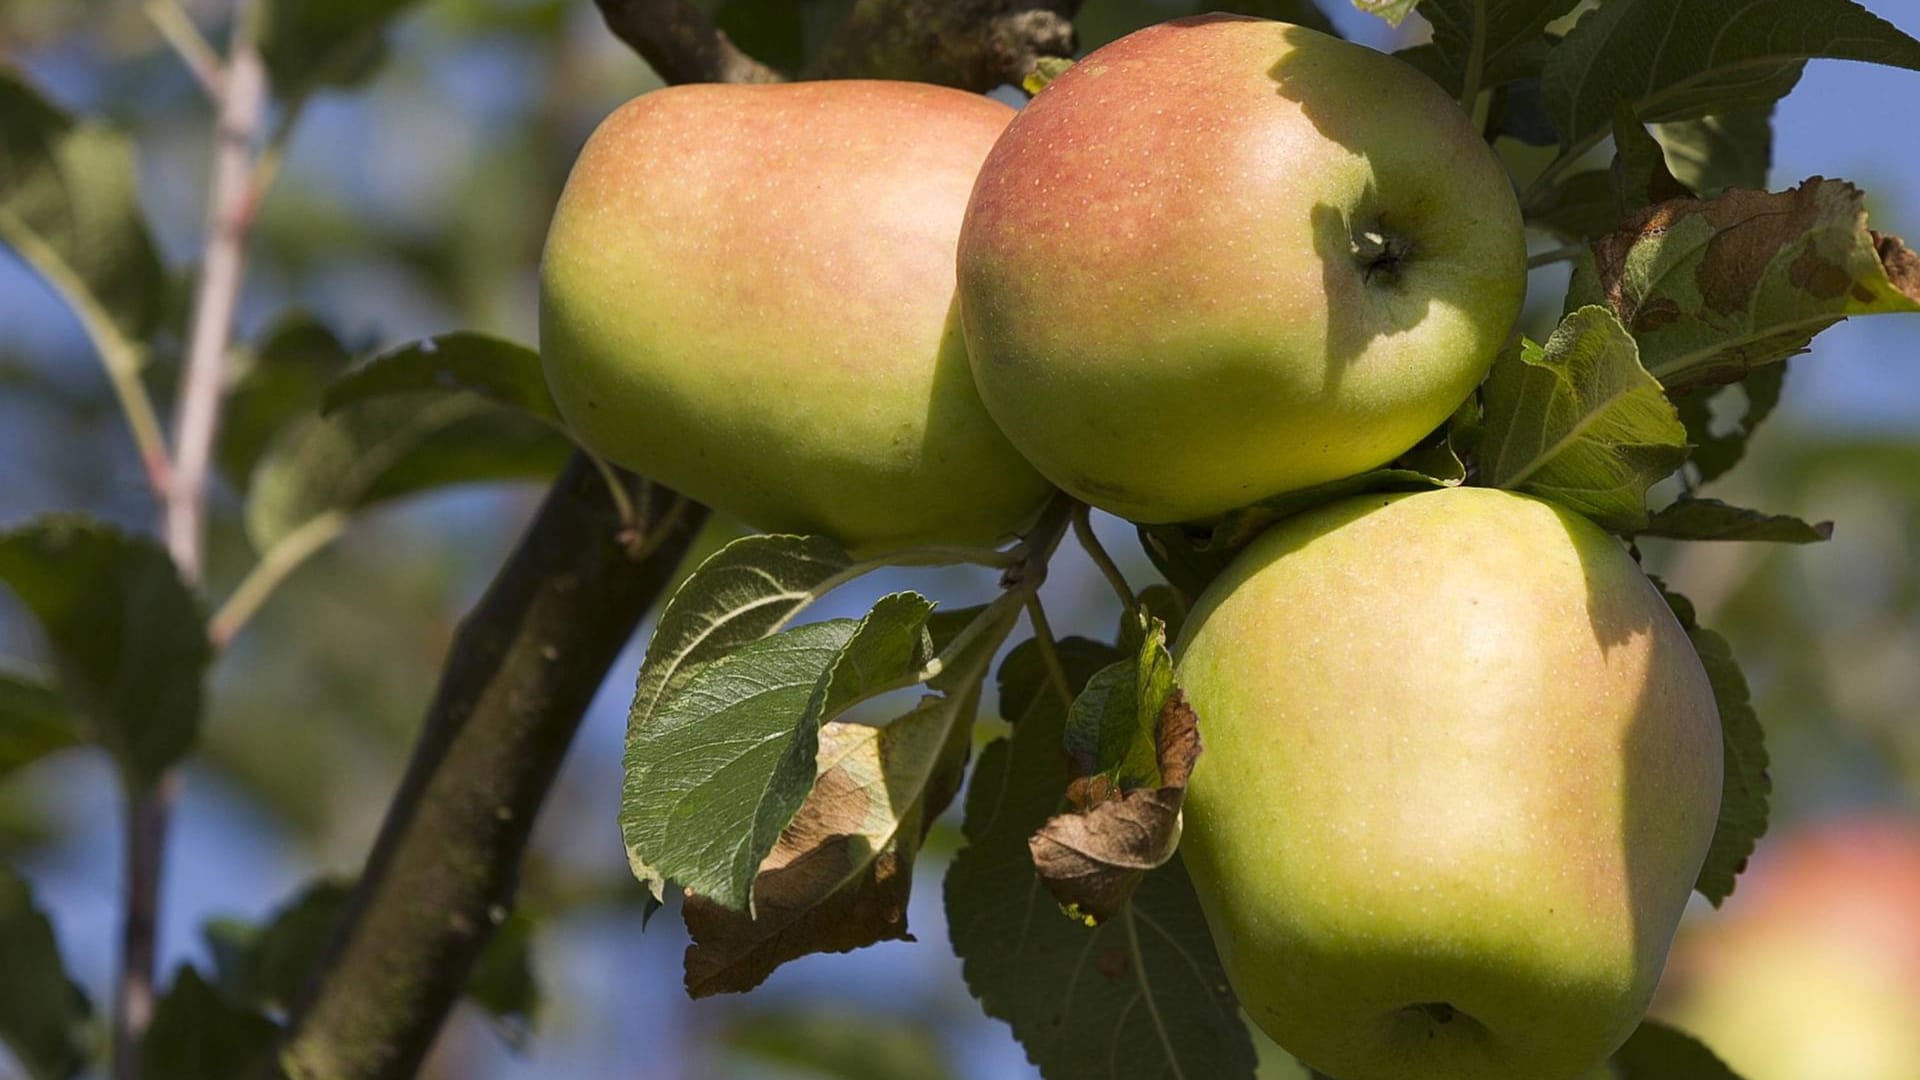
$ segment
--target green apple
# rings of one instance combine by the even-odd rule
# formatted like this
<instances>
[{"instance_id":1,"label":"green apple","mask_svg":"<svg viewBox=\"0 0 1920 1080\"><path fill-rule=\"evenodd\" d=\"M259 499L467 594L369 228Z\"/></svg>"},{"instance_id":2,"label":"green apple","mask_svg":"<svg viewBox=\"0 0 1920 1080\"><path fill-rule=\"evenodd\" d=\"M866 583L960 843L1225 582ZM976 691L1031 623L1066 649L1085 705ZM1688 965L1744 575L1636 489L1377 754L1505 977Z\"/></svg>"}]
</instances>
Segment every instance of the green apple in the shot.
<instances>
[{"instance_id":1,"label":"green apple","mask_svg":"<svg viewBox=\"0 0 1920 1080\"><path fill-rule=\"evenodd\" d=\"M959 240L962 308L975 377L990 413L1039 470L1075 497L1137 522L1198 520L1269 496L1345 477L1392 460L1441 423L1479 382L1509 334L1523 299L1527 265L1521 217L1509 179L1470 121L1436 84L1400 60L1295 25L1214 15L1152 26L1097 50L1055 79L1013 122L985 160Z\"/></svg>"},{"instance_id":2,"label":"green apple","mask_svg":"<svg viewBox=\"0 0 1920 1080\"><path fill-rule=\"evenodd\" d=\"M1251 1018L1304 1063L1337 1080L1570 1080L1606 1059L1642 1019L1715 827L1723 775L1718 713L1703 667L1669 608L1620 543L1584 519L1538 499L1484 488L1346 499L1278 523L1241 554L1199 600L1176 645L1177 674L1197 714L1204 743L1185 806L1184 856L1233 987Z\"/></svg>"},{"instance_id":3,"label":"green apple","mask_svg":"<svg viewBox=\"0 0 1920 1080\"><path fill-rule=\"evenodd\" d=\"M622 106L596 129L573 167L550 227L541 270L540 344L550 386L569 427L587 448L765 530L830 535L861 553L924 545L993 543L1025 525L1052 490L995 428L972 383L955 309L955 252L961 217L978 166L1014 111L988 98L939 87L899 82L841 81L772 86L686 86L651 92Z\"/></svg>"},{"instance_id":4,"label":"green apple","mask_svg":"<svg viewBox=\"0 0 1920 1080\"><path fill-rule=\"evenodd\" d=\"M1765 843L1724 913L1682 930L1653 1011L1703 1040L1745 1080L1915 1080L1920 1077L1920 820L1887 816L1848 816Z\"/></svg>"}]
</instances>

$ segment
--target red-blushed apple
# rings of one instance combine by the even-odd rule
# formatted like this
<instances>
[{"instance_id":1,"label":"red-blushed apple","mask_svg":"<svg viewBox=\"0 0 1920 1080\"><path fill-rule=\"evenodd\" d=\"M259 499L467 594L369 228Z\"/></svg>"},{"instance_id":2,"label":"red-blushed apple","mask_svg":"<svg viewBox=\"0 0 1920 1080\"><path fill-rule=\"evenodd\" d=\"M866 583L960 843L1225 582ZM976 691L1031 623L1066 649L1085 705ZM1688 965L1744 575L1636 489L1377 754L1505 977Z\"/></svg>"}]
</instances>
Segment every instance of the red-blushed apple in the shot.
<instances>
[{"instance_id":1,"label":"red-blushed apple","mask_svg":"<svg viewBox=\"0 0 1920 1080\"><path fill-rule=\"evenodd\" d=\"M990 413L1039 470L1075 497L1138 522L1192 520L1359 472L1395 458L1446 419L1477 384L1508 337L1523 300L1527 265L1521 217L1509 178L1471 122L1436 84L1400 60L1292 24L1210 15L1147 28L1097 50L1056 78L1020 113L988 157L970 201L960 243L961 303L976 380Z\"/></svg>"},{"instance_id":2,"label":"red-blushed apple","mask_svg":"<svg viewBox=\"0 0 1920 1080\"><path fill-rule=\"evenodd\" d=\"M1176 669L1207 746L1190 780L1181 850L1231 982L1249 1017L1302 1062L1341 1080L1572 1080L1604 1061L1641 1021L1716 825L1722 779L1720 725L1710 683L1682 627L1621 543L1578 515L1538 499L1479 487L1348 499L1282 521L1245 549L1199 600L1175 647Z\"/></svg>"},{"instance_id":3,"label":"red-blushed apple","mask_svg":"<svg viewBox=\"0 0 1920 1080\"><path fill-rule=\"evenodd\" d=\"M552 392L572 432L590 450L766 530L825 534L862 553L924 545L990 543L1012 534L1034 515L1052 489L1015 451L985 412L972 382L955 309L955 248L961 218L977 168L1014 111L1000 102L946 88L902 82L839 81L773 86L687 86L655 91L627 103L603 122L580 152L554 215L541 268L541 351Z\"/></svg>"},{"instance_id":4,"label":"red-blushed apple","mask_svg":"<svg viewBox=\"0 0 1920 1080\"><path fill-rule=\"evenodd\" d=\"M1683 928L1654 1012L1701 1039L1746 1080L1920 1080L1920 820L1888 814L1844 816L1765 842L1724 910Z\"/></svg>"}]
</instances>

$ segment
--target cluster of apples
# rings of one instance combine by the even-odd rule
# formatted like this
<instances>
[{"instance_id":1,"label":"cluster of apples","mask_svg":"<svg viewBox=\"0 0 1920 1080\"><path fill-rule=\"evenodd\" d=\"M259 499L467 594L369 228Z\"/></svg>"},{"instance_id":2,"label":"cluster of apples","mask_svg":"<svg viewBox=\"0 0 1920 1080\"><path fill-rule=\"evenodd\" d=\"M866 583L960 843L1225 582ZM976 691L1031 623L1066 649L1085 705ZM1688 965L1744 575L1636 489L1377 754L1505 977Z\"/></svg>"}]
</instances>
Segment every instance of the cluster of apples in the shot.
<instances>
[{"instance_id":1,"label":"cluster of apples","mask_svg":"<svg viewBox=\"0 0 1920 1080\"><path fill-rule=\"evenodd\" d=\"M608 117L580 154L554 218L542 270L541 346L555 399L589 448L766 530L831 535L857 553L995 541L1018 532L1057 490L1136 522L1188 522L1371 469L1408 450L1466 401L1511 332L1525 292L1526 246L1509 178L1457 105L1411 66L1362 47L1279 22L1213 16L1154 26L1093 52L1020 110L958 91L893 81L682 87L646 94ZM1174 651L1209 749L1191 780L1183 854L1238 998L1256 1023L1309 1065L1341 1080L1569 1080L1606 1059L1644 1014L1715 825L1723 759L1713 693L1682 628L1621 544L1575 514L1514 493L1464 488L1342 501L1285 520L1249 547L1199 601Z\"/></svg>"}]
</instances>

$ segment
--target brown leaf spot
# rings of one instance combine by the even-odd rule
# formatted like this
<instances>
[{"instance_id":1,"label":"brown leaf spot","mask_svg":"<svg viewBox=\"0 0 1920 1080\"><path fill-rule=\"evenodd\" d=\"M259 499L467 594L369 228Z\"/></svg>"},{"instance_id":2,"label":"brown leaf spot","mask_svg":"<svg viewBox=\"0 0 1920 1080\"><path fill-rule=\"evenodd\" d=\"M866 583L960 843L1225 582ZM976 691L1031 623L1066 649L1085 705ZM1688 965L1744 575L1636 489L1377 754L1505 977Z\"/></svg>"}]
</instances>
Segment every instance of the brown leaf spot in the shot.
<instances>
[{"instance_id":1,"label":"brown leaf spot","mask_svg":"<svg viewBox=\"0 0 1920 1080\"><path fill-rule=\"evenodd\" d=\"M1795 287L1823 300L1833 300L1856 290L1854 281L1845 268L1819 256L1809 244L1788 267L1788 280ZM1865 298L1871 299L1870 291Z\"/></svg>"},{"instance_id":2,"label":"brown leaf spot","mask_svg":"<svg viewBox=\"0 0 1920 1080\"><path fill-rule=\"evenodd\" d=\"M1875 232L1870 232L1875 249L1886 271L1888 277L1897 290L1920 302L1920 255L1907 247L1899 237Z\"/></svg>"},{"instance_id":3,"label":"brown leaf spot","mask_svg":"<svg viewBox=\"0 0 1920 1080\"><path fill-rule=\"evenodd\" d=\"M1786 245L1800 242L1817 221L1820 213L1820 192L1827 181L1816 177L1789 191L1779 194L1735 189L1702 204L1702 211L1715 230L1696 272L1696 283L1707 307L1719 314L1736 314L1746 310L1768 266Z\"/></svg>"}]
</instances>

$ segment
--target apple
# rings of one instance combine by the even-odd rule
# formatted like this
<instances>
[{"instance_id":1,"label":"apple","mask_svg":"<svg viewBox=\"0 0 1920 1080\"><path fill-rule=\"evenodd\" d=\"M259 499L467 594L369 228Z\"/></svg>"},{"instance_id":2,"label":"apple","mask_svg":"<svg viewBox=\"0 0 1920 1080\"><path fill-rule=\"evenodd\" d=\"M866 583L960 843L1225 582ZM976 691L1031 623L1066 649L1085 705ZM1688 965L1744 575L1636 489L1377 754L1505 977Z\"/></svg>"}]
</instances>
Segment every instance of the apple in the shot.
<instances>
[{"instance_id":1,"label":"apple","mask_svg":"<svg viewBox=\"0 0 1920 1080\"><path fill-rule=\"evenodd\" d=\"M1200 599L1175 645L1176 669L1206 742L1185 802L1184 858L1231 983L1250 1018L1302 1062L1338 1080L1571 1080L1605 1060L1641 1021L1716 825L1723 771L1719 720L1709 681L1682 627L1621 544L1581 517L1544 501L1487 488L1346 499L1282 521L1245 549Z\"/></svg>"},{"instance_id":2,"label":"apple","mask_svg":"<svg viewBox=\"0 0 1920 1080\"><path fill-rule=\"evenodd\" d=\"M996 429L974 389L955 310L955 251L962 213L977 169L1014 110L988 98L940 87L900 82L840 81L771 86L695 85L654 91L625 104L600 125L577 158L553 217L541 267L540 339L547 379L566 422L584 447L765 530L830 535L861 554L923 545L990 543L1026 525L1053 491Z\"/></svg>"},{"instance_id":3,"label":"apple","mask_svg":"<svg viewBox=\"0 0 1920 1080\"><path fill-rule=\"evenodd\" d=\"M1277 494L1343 478L1394 459L1445 420L1481 380L1519 314L1527 275L1522 220L1509 178L1469 120L1435 83L1398 59L1297 26L1234 16L1205 16L1152 26L1096 50L1046 87L1009 126L982 167L959 239L962 312L976 381L990 414L1046 477L1081 500L1137 522L1197 520Z\"/></svg>"},{"instance_id":4,"label":"apple","mask_svg":"<svg viewBox=\"0 0 1920 1080\"><path fill-rule=\"evenodd\" d=\"M1804 829L1763 846L1723 913L1682 930L1654 1012L1702 1039L1745 1080L1911 1080L1920 1077L1920 819L1856 813Z\"/></svg>"}]
</instances>

